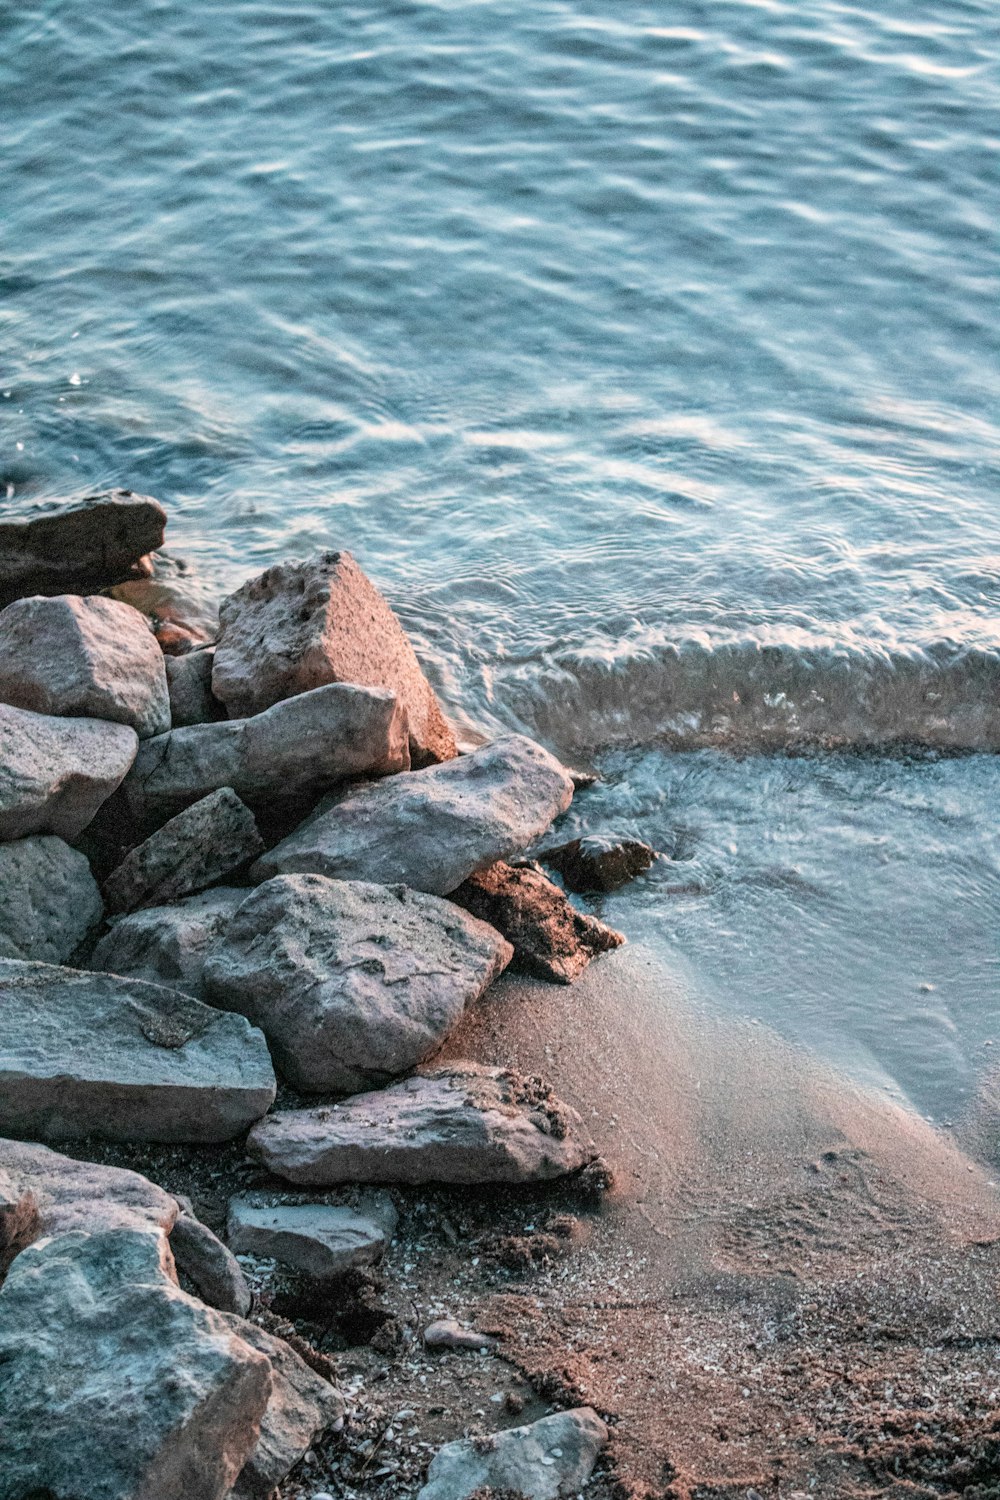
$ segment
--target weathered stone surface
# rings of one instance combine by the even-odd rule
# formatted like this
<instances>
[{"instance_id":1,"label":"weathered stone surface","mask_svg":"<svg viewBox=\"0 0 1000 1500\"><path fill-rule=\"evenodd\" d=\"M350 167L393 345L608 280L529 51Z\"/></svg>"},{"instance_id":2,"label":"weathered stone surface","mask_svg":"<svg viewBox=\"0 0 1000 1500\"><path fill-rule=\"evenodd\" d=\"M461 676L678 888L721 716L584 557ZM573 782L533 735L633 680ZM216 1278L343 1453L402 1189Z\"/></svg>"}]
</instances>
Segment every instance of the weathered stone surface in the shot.
<instances>
[{"instance_id":1,"label":"weathered stone surface","mask_svg":"<svg viewBox=\"0 0 1000 1500\"><path fill-rule=\"evenodd\" d=\"M215 722L225 718L225 709L213 696L211 690L211 676L214 657L214 647L207 647L176 655L165 656L164 661L169 693L172 727L176 728Z\"/></svg>"},{"instance_id":2,"label":"weathered stone surface","mask_svg":"<svg viewBox=\"0 0 1000 1500\"><path fill-rule=\"evenodd\" d=\"M257 1125L248 1138L248 1152L277 1175L298 1184L327 1187L347 1182L418 1184L435 1182L459 1184L510 1183L547 1180L575 1171L593 1159L596 1151L577 1112L554 1097L538 1079L524 1078L512 1072L458 1062L423 1076L412 1077L385 1090L358 1095L338 1105L275 1113Z\"/></svg>"},{"instance_id":3,"label":"weathered stone surface","mask_svg":"<svg viewBox=\"0 0 1000 1500\"><path fill-rule=\"evenodd\" d=\"M396 1228L397 1214L388 1193L371 1193L354 1207L344 1205L275 1203L248 1197L230 1200L226 1235L232 1251L276 1260L308 1276L321 1280L340 1276L353 1267L376 1264L382 1258Z\"/></svg>"},{"instance_id":4,"label":"weathered stone surface","mask_svg":"<svg viewBox=\"0 0 1000 1500\"><path fill-rule=\"evenodd\" d=\"M218 596L187 560L159 551L148 559L152 576L123 583L105 591L108 596L122 601L146 616L163 653L168 656L187 652L214 641L218 633Z\"/></svg>"},{"instance_id":5,"label":"weathered stone surface","mask_svg":"<svg viewBox=\"0 0 1000 1500\"><path fill-rule=\"evenodd\" d=\"M226 786L180 812L129 853L104 884L104 898L110 910L123 913L147 906L162 905L198 892L222 880L260 852L263 846L253 816L232 790Z\"/></svg>"},{"instance_id":6,"label":"weathered stone surface","mask_svg":"<svg viewBox=\"0 0 1000 1500\"><path fill-rule=\"evenodd\" d=\"M568 807L573 792L571 778L548 752L526 737L512 734L446 764L393 777L350 793L319 815L312 817L258 861L252 873L261 880L280 873L313 872L343 879L368 880L387 884L397 881L432 894L447 895L472 873L522 850Z\"/></svg>"},{"instance_id":7,"label":"weathered stone surface","mask_svg":"<svg viewBox=\"0 0 1000 1500\"><path fill-rule=\"evenodd\" d=\"M0 612L0 701L42 714L92 718L128 725L142 737L161 734L170 728L169 699L163 655L143 616L127 605L98 596L57 595L23 598Z\"/></svg>"},{"instance_id":8,"label":"weathered stone surface","mask_svg":"<svg viewBox=\"0 0 1000 1500\"><path fill-rule=\"evenodd\" d=\"M439 1047L465 1010L500 973L512 957L511 947L492 929L440 899L402 887L330 880L319 875L280 876L262 885L240 906L207 956L203 970L205 994L212 1004L241 1012L265 1031L278 1067L291 1084L302 1091L350 1093L388 1081L413 1068Z\"/></svg>"},{"instance_id":9,"label":"weathered stone surface","mask_svg":"<svg viewBox=\"0 0 1000 1500\"><path fill-rule=\"evenodd\" d=\"M471 876L453 894L453 901L484 921L491 923L512 943L518 964L536 976L558 983L571 983L597 955L623 945L624 937L595 918L575 910L563 891L535 865L513 867L501 861Z\"/></svg>"},{"instance_id":10,"label":"weathered stone surface","mask_svg":"<svg viewBox=\"0 0 1000 1500\"><path fill-rule=\"evenodd\" d=\"M286 700L251 718L179 728L144 743L122 790L138 822L166 817L220 787L230 787L244 800L318 796L343 778L384 775L409 768L406 715L391 692L348 684L332 684Z\"/></svg>"},{"instance_id":11,"label":"weathered stone surface","mask_svg":"<svg viewBox=\"0 0 1000 1500\"><path fill-rule=\"evenodd\" d=\"M103 904L86 857L55 836L43 835L0 845L0 957L62 963L103 916Z\"/></svg>"},{"instance_id":12,"label":"weathered stone surface","mask_svg":"<svg viewBox=\"0 0 1000 1500\"><path fill-rule=\"evenodd\" d=\"M542 862L559 872L568 888L577 892L612 891L629 882L651 867L656 857L654 849L640 841L603 835L588 835L582 838L542 851L539 856Z\"/></svg>"},{"instance_id":13,"label":"weathered stone surface","mask_svg":"<svg viewBox=\"0 0 1000 1500\"><path fill-rule=\"evenodd\" d=\"M139 744L135 731L126 726L85 718L70 719L38 714L0 703L0 841L22 838L38 833L51 833L68 840L74 840L120 783L133 762Z\"/></svg>"},{"instance_id":14,"label":"weathered stone surface","mask_svg":"<svg viewBox=\"0 0 1000 1500\"><path fill-rule=\"evenodd\" d=\"M167 515L158 501L120 489L70 502L39 505L23 516L0 520L0 606L25 595L42 593L83 592L119 582L134 572L139 561L162 544Z\"/></svg>"},{"instance_id":15,"label":"weathered stone surface","mask_svg":"<svg viewBox=\"0 0 1000 1500\"><path fill-rule=\"evenodd\" d=\"M203 969L207 955L223 933L236 909L253 893L245 888L217 887L168 905L148 907L114 920L110 929L98 942L87 965L89 969L127 976L170 987L199 999L203 998Z\"/></svg>"},{"instance_id":16,"label":"weathered stone surface","mask_svg":"<svg viewBox=\"0 0 1000 1500\"><path fill-rule=\"evenodd\" d=\"M515 1494L527 1500L556 1500L577 1495L588 1482L597 1459L608 1438L608 1430L598 1414L587 1406L552 1414L531 1424L498 1432L488 1439L462 1439L442 1447L430 1464L427 1481L416 1500L467 1500L478 1491Z\"/></svg>"},{"instance_id":17,"label":"weathered stone surface","mask_svg":"<svg viewBox=\"0 0 1000 1500\"><path fill-rule=\"evenodd\" d=\"M275 1095L274 1075L263 1036L241 1017L216 1011L174 991L136 981L42 964L0 960L0 1129L8 1134L55 1140L89 1135L123 1141L202 1142L228 1140L244 1130L270 1107Z\"/></svg>"},{"instance_id":18,"label":"weathered stone surface","mask_svg":"<svg viewBox=\"0 0 1000 1500\"><path fill-rule=\"evenodd\" d=\"M167 1240L155 1231L116 1229L98 1233L70 1232L40 1241L18 1255L0 1292L0 1454L0 1500L24 1500L39 1495L56 1500L223 1500L254 1451L273 1384L270 1362L213 1312L182 1292L171 1279Z\"/></svg>"},{"instance_id":19,"label":"weathered stone surface","mask_svg":"<svg viewBox=\"0 0 1000 1500\"><path fill-rule=\"evenodd\" d=\"M170 1233L170 1246L178 1269L194 1286L199 1297L210 1306L218 1310L246 1317L252 1305L252 1295L241 1267L232 1252L211 1230L196 1217L189 1202L178 1198L181 1210Z\"/></svg>"},{"instance_id":20,"label":"weathered stone surface","mask_svg":"<svg viewBox=\"0 0 1000 1500\"><path fill-rule=\"evenodd\" d=\"M327 552L305 562L279 564L248 583L221 604L221 630L213 671L213 691L234 718L257 714L278 701L332 682L347 682L394 691L408 715L411 753L414 764L445 760L456 755L455 739L407 638L386 601L348 552Z\"/></svg>"},{"instance_id":21,"label":"weathered stone surface","mask_svg":"<svg viewBox=\"0 0 1000 1500\"><path fill-rule=\"evenodd\" d=\"M495 1348L497 1343L495 1338L472 1329L464 1328L454 1318L442 1318L434 1321L424 1330L423 1341L427 1348L438 1350L453 1350L478 1352Z\"/></svg>"}]
</instances>

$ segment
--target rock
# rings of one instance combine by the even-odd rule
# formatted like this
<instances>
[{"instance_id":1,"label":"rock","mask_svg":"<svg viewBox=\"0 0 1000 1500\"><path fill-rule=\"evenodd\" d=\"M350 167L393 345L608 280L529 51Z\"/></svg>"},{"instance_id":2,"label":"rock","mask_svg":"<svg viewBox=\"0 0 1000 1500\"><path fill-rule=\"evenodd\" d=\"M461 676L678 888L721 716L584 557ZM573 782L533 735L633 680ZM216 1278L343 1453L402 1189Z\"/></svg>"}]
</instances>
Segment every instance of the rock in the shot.
<instances>
[{"instance_id":1,"label":"rock","mask_svg":"<svg viewBox=\"0 0 1000 1500\"><path fill-rule=\"evenodd\" d=\"M142 616L125 604L97 596L63 596L22 598L0 612L0 701L41 714L93 718L130 726L141 737L161 734L170 728L169 696L162 652Z\"/></svg>"},{"instance_id":2,"label":"rock","mask_svg":"<svg viewBox=\"0 0 1000 1500\"><path fill-rule=\"evenodd\" d=\"M309 819L257 862L252 874L259 879L290 872L312 872L343 879L367 880L388 884L398 881L432 894L447 895L472 873L525 848L568 806L573 794L571 780L549 752L525 737L511 734L466 756L425 770L403 774L349 793L327 810Z\"/></svg>"},{"instance_id":3,"label":"rock","mask_svg":"<svg viewBox=\"0 0 1000 1500\"><path fill-rule=\"evenodd\" d=\"M576 1111L555 1098L539 1079L524 1078L512 1072L463 1062L331 1106L275 1113L255 1127L247 1141L248 1152L277 1175L300 1185L332 1186L348 1182L417 1184L435 1183L476 1184L548 1180L575 1171L594 1158L596 1151Z\"/></svg>"},{"instance_id":4,"label":"rock","mask_svg":"<svg viewBox=\"0 0 1000 1500\"><path fill-rule=\"evenodd\" d=\"M406 715L391 692L335 683L282 702L251 718L179 728L144 743L122 789L132 814L140 823L165 818L220 787L231 787L243 800L256 801L296 797L317 797L343 778L384 775L409 768Z\"/></svg>"},{"instance_id":5,"label":"rock","mask_svg":"<svg viewBox=\"0 0 1000 1500\"><path fill-rule=\"evenodd\" d=\"M187 561L159 551L148 559L153 576L123 583L105 591L108 596L127 604L147 617L163 653L168 656L188 652L215 641L219 628L218 599Z\"/></svg>"},{"instance_id":6,"label":"rock","mask_svg":"<svg viewBox=\"0 0 1000 1500\"><path fill-rule=\"evenodd\" d=\"M207 956L204 968L205 994L212 1004L240 1012L265 1031L278 1067L290 1083L300 1091L350 1093L388 1081L412 1069L440 1046L464 1011L503 970L513 950L494 930L440 899L400 887L331 880L319 875L279 876L258 888L240 907Z\"/></svg>"},{"instance_id":7,"label":"rock","mask_svg":"<svg viewBox=\"0 0 1000 1500\"><path fill-rule=\"evenodd\" d=\"M175 728L214 722L225 718L225 709L211 693L211 675L215 648L207 647L178 655L164 656L164 662L168 686L171 715L171 725Z\"/></svg>"},{"instance_id":8,"label":"rock","mask_svg":"<svg viewBox=\"0 0 1000 1500\"><path fill-rule=\"evenodd\" d=\"M42 1240L17 1256L0 1291L0 1408L3 1412L0 1499L98 1500L223 1500L255 1450L273 1384L269 1359L236 1334L224 1319L181 1291L173 1281L166 1239L156 1232L121 1228L97 1233L71 1232Z\"/></svg>"},{"instance_id":9,"label":"rock","mask_svg":"<svg viewBox=\"0 0 1000 1500\"><path fill-rule=\"evenodd\" d=\"M90 1135L119 1141L206 1142L227 1140L243 1132L270 1107L275 1095L274 1075L263 1036L240 1017L216 1011L174 991L139 981L36 963L0 960L0 1132L40 1139L67 1139Z\"/></svg>"},{"instance_id":10,"label":"rock","mask_svg":"<svg viewBox=\"0 0 1000 1500\"><path fill-rule=\"evenodd\" d=\"M229 1248L221 1242L215 1234L195 1216L189 1201L178 1199L181 1209L170 1234L170 1245L178 1269L194 1286L199 1297L212 1308L246 1317L252 1305L252 1295L241 1267Z\"/></svg>"},{"instance_id":11,"label":"rock","mask_svg":"<svg viewBox=\"0 0 1000 1500\"><path fill-rule=\"evenodd\" d=\"M423 1340L426 1348L437 1349L481 1352L495 1348L497 1343L496 1338L462 1327L454 1318L441 1318L431 1323L424 1331Z\"/></svg>"},{"instance_id":12,"label":"rock","mask_svg":"<svg viewBox=\"0 0 1000 1500\"><path fill-rule=\"evenodd\" d=\"M492 924L512 943L518 963L539 978L561 983L571 983L597 955L623 945L624 937L595 918L576 911L562 890L535 865L513 867L500 861L484 871L475 873L454 892L452 900L479 918Z\"/></svg>"},{"instance_id":13,"label":"rock","mask_svg":"<svg viewBox=\"0 0 1000 1500\"><path fill-rule=\"evenodd\" d=\"M139 740L130 727L87 718L67 719L42 715L0 704L0 842L22 838L38 833L51 833L70 841L77 837L120 783L135 758Z\"/></svg>"},{"instance_id":14,"label":"rock","mask_svg":"<svg viewBox=\"0 0 1000 1500\"><path fill-rule=\"evenodd\" d=\"M0 957L62 963L103 917L103 903L86 857L53 835L41 835L0 845Z\"/></svg>"},{"instance_id":15,"label":"rock","mask_svg":"<svg viewBox=\"0 0 1000 1500\"><path fill-rule=\"evenodd\" d=\"M104 884L104 898L110 910L123 913L140 907L161 905L199 891L223 880L264 848L252 814L231 788L224 787L180 812L129 853Z\"/></svg>"},{"instance_id":16,"label":"rock","mask_svg":"<svg viewBox=\"0 0 1000 1500\"><path fill-rule=\"evenodd\" d=\"M543 851L538 855L542 862L558 871L568 888L577 892L612 891L629 882L651 867L656 857L654 850L648 845L639 841L595 835L590 835Z\"/></svg>"},{"instance_id":17,"label":"rock","mask_svg":"<svg viewBox=\"0 0 1000 1500\"><path fill-rule=\"evenodd\" d=\"M92 1232L126 1228L169 1234L179 1213L178 1200L134 1171L72 1159L42 1145L0 1138L0 1193L4 1183L11 1198L32 1200L35 1223L25 1243L35 1239L80 1230ZM4 1257L0 1253L0 1270L4 1269ZM5 1242L0 1231L0 1247Z\"/></svg>"},{"instance_id":18,"label":"rock","mask_svg":"<svg viewBox=\"0 0 1000 1500\"><path fill-rule=\"evenodd\" d=\"M353 1268L377 1263L385 1252L396 1228L397 1214L387 1193L372 1193L356 1206L262 1202L251 1198L235 1198L230 1201L226 1236L233 1251L276 1261L317 1280L336 1278Z\"/></svg>"},{"instance_id":19,"label":"rock","mask_svg":"<svg viewBox=\"0 0 1000 1500\"><path fill-rule=\"evenodd\" d=\"M608 1428L592 1408L582 1407L553 1414L531 1424L501 1431L488 1438L466 1438L446 1445L436 1454L429 1467L427 1480L416 1500L467 1500L480 1490L522 1496L527 1500L556 1500L577 1495L587 1483L602 1448L608 1440Z\"/></svg>"},{"instance_id":20,"label":"rock","mask_svg":"<svg viewBox=\"0 0 1000 1500\"><path fill-rule=\"evenodd\" d=\"M89 969L131 977L173 988L202 1000L204 960L225 929L234 912L251 893L245 888L217 887L169 905L148 907L114 920L109 932L98 942L87 965Z\"/></svg>"},{"instance_id":21,"label":"rock","mask_svg":"<svg viewBox=\"0 0 1000 1500\"><path fill-rule=\"evenodd\" d=\"M140 560L162 544L167 514L156 500L117 489L74 502L39 505L23 516L0 520L0 606L25 595L43 593L84 592L121 581L134 573Z\"/></svg>"},{"instance_id":22,"label":"rock","mask_svg":"<svg viewBox=\"0 0 1000 1500\"><path fill-rule=\"evenodd\" d=\"M328 683L346 682L393 691L408 714L411 755L414 765L446 760L456 755L455 739L407 638L386 601L348 552L327 552L302 563L279 563L223 601L220 612L221 630L213 671L213 691L232 717L242 718L259 713L277 702Z\"/></svg>"}]
</instances>

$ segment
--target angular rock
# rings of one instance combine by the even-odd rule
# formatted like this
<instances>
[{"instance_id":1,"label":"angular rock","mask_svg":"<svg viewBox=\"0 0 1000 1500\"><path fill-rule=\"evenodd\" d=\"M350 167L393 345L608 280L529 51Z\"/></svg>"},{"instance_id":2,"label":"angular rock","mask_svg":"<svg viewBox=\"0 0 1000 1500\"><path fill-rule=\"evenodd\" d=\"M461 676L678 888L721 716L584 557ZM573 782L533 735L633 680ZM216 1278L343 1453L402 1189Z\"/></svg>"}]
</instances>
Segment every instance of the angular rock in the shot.
<instances>
[{"instance_id":1,"label":"angular rock","mask_svg":"<svg viewBox=\"0 0 1000 1500\"><path fill-rule=\"evenodd\" d=\"M29 1240L80 1230L93 1233L110 1229L140 1229L169 1234L179 1213L178 1200L134 1171L69 1158L42 1145L0 1138L0 1184L6 1184L5 1192L13 1199L30 1198L34 1206L35 1224ZM0 1269L3 1269L3 1234L0 1230Z\"/></svg>"},{"instance_id":2,"label":"angular rock","mask_svg":"<svg viewBox=\"0 0 1000 1500\"><path fill-rule=\"evenodd\" d=\"M456 755L455 739L407 638L388 604L348 552L326 552L302 563L279 563L223 601L220 612L221 630L213 671L213 691L234 718L255 715L277 702L328 683L347 682L393 691L408 715L411 754L414 765L446 760Z\"/></svg>"},{"instance_id":3,"label":"angular rock","mask_svg":"<svg viewBox=\"0 0 1000 1500\"><path fill-rule=\"evenodd\" d=\"M216 1314L185 1294L173 1283L166 1240L157 1232L117 1229L98 1233L70 1232L40 1241L17 1256L0 1291L0 1410L3 1416L0 1500L21 1500L42 1495L55 1500L223 1500L255 1450L272 1388L271 1363Z\"/></svg>"},{"instance_id":4,"label":"angular rock","mask_svg":"<svg viewBox=\"0 0 1000 1500\"><path fill-rule=\"evenodd\" d=\"M55 1141L91 1135L122 1141L207 1142L227 1140L243 1132L270 1107L275 1095L274 1074L263 1036L240 1017L216 1011L174 991L133 980L34 963L0 960L0 1132Z\"/></svg>"},{"instance_id":5,"label":"angular rock","mask_svg":"<svg viewBox=\"0 0 1000 1500\"><path fill-rule=\"evenodd\" d=\"M163 653L168 656L188 652L215 641L219 629L218 598L187 561L159 551L148 559L152 576L124 583L106 590L107 595L129 605L147 617Z\"/></svg>"},{"instance_id":6,"label":"angular rock","mask_svg":"<svg viewBox=\"0 0 1000 1500\"><path fill-rule=\"evenodd\" d=\"M169 698L163 655L143 616L127 605L98 596L24 597L0 612L0 701L41 714L92 718L128 725L142 737L161 734L170 728Z\"/></svg>"},{"instance_id":7,"label":"angular rock","mask_svg":"<svg viewBox=\"0 0 1000 1500\"><path fill-rule=\"evenodd\" d=\"M462 1327L454 1318L442 1318L434 1321L424 1331L423 1340L426 1348L479 1352L495 1348L497 1343L496 1338Z\"/></svg>"},{"instance_id":8,"label":"angular rock","mask_svg":"<svg viewBox=\"0 0 1000 1500\"><path fill-rule=\"evenodd\" d=\"M391 692L335 683L282 702L251 718L178 728L144 743L122 789L133 815L140 823L168 816L221 787L231 787L243 800L258 801L283 797L317 797L343 778L384 775L409 768L406 715Z\"/></svg>"},{"instance_id":9,"label":"angular rock","mask_svg":"<svg viewBox=\"0 0 1000 1500\"><path fill-rule=\"evenodd\" d=\"M465 1500L481 1491L523 1496L525 1500L556 1500L577 1495L588 1482L597 1459L608 1438L608 1428L592 1408L582 1407L556 1413L527 1425L499 1432L488 1438L461 1439L440 1449L429 1466L427 1482L419 1492L416 1500Z\"/></svg>"},{"instance_id":10,"label":"angular rock","mask_svg":"<svg viewBox=\"0 0 1000 1500\"><path fill-rule=\"evenodd\" d=\"M594 1159L595 1149L577 1112L554 1097L541 1081L499 1069L458 1062L423 1076L412 1077L385 1090L356 1096L338 1105L275 1113L255 1127L248 1138L247 1151L277 1175L299 1185L332 1186L347 1182L421 1184L438 1182L456 1184L515 1183L548 1180L573 1172Z\"/></svg>"},{"instance_id":11,"label":"angular rock","mask_svg":"<svg viewBox=\"0 0 1000 1500\"><path fill-rule=\"evenodd\" d=\"M648 845L636 840L615 838L604 835L589 835L543 851L538 856L543 863L558 871L568 888L579 893L616 890L651 867L656 857L654 850Z\"/></svg>"},{"instance_id":12,"label":"angular rock","mask_svg":"<svg viewBox=\"0 0 1000 1500\"><path fill-rule=\"evenodd\" d=\"M86 857L55 836L43 835L0 845L0 957L42 961L57 964L65 960L103 916L103 903Z\"/></svg>"},{"instance_id":13,"label":"angular rock","mask_svg":"<svg viewBox=\"0 0 1000 1500\"><path fill-rule=\"evenodd\" d=\"M396 1228L397 1216L391 1200L386 1193L372 1193L355 1206L264 1202L249 1198L233 1198L228 1207L227 1238L232 1251L277 1261L310 1277L320 1280L341 1276L351 1268L376 1264L384 1254Z\"/></svg>"},{"instance_id":14,"label":"angular rock","mask_svg":"<svg viewBox=\"0 0 1000 1500\"><path fill-rule=\"evenodd\" d=\"M22 838L38 833L51 833L70 841L77 837L120 783L134 760L139 743L135 731L126 726L85 718L68 719L42 715L0 704L0 842Z\"/></svg>"},{"instance_id":15,"label":"angular rock","mask_svg":"<svg viewBox=\"0 0 1000 1500\"><path fill-rule=\"evenodd\" d=\"M184 654L165 656L164 661L169 693L172 727L177 728L219 721L225 717L224 707L213 696L211 690L211 676L214 657L214 647L192 650Z\"/></svg>"},{"instance_id":16,"label":"angular rock","mask_svg":"<svg viewBox=\"0 0 1000 1500\"><path fill-rule=\"evenodd\" d=\"M135 572L139 561L162 544L167 514L157 501L121 489L71 502L39 505L23 516L0 520L0 606L28 594L71 592L84 592L119 582Z\"/></svg>"},{"instance_id":17,"label":"angular rock","mask_svg":"<svg viewBox=\"0 0 1000 1500\"><path fill-rule=\"evenodd\" d=\"M496 927L512 944L519 965L539 978L559 983L571 983L597 955L623 945L624 937L595 918L575 910L563 891L535 865L511 866L501 861L473 875L453 892L452 900L469 912Z\"/></svg>"},{"instance_id":18,"label":"angular rock","mask_svg":"<svg viewBox=\"0 0 1000 1500\"><path fill-rule=\"evenodd\" d=\"M492 929L441 899L401 887L332 880L316 875L279 876L261 886L243 902L207 956L203 972L205 993L211 1004L243 1013L266 1033L278 1067L291 1084L300 1091L350 1093L388 1081L412 1069L439 1047L466 1009L501 972L513 955L510 946Z\"/></svg>"},{"instance_id":19,"label":"angular rock","mask_svg":"<svg viewBox=\"0 0 1000 1500\"><path fill-rule=\"evenodd\" d=\"M388 884L399 881L415 889L445 896L474 872L524 849L569 805L573 791L571 778L548 752L525 736L510 734L466 756L421 771L406 773L349 793L325 811L309 819L257 862L252 873L258 880L282 873L307 872Z\"/></svg>"},{"instance_id":20,"label":"angular rock","mask_svg":"<svg viewBox=\"0 0 1000 1500\"><path fill-rule=\"evenodd\" d=\"M252 1295L241 1267L233 1254L208 1227L198 1220L187 1201L178 1199L181 1209L170 1234L170 1246L178 1269L194 1286L201 1301L218 1310L246 1317L252 1305Z\"/></svg>"},{"instance_id":21,"label":"angular rock","mask_svg":"<svg viewBox=\"0 0 1000 1500\"><path fill-rule=\"evenodd\" d=\"M129 853L104 883L104 898L110 911L127 912L141 907L165 904L197 892L222 880L259 853L263 846L252 814L229 787L224 787L180 812Z\"/></svg>"},{"instance_id":22,"label":"angular rock","mask_svg":"<svg viewBox=\"0 0 1000 1500\"><path fill-rule=\"evenodd\" d=\"M148 907L115 920L103 938L97 944L86 967L91 969L139 979L176 989L197 999L203 999L203 970L206 957L227 927L232 915L251 893L246 888L216 887L168 905Z\"/></svg>"}]
</instances>

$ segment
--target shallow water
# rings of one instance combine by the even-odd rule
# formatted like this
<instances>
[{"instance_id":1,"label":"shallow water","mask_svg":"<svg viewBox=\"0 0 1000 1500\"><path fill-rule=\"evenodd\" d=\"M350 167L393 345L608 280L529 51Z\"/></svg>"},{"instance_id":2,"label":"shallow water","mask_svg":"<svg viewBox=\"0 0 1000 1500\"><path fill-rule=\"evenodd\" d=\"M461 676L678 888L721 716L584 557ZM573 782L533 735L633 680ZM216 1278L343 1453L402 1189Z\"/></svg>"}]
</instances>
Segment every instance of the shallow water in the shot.
<instances>
[{"instance_id":1,"label":"shallow water","mask_svg":"<svg viewBox=\"0 0 1000 1500\"><path fill-rule=\"evenodd\" d=\"M392 595L450 703L479 726L520 725L615 776L580 815L626 819L662 846L690 823L708 896L671 896L669 868L614 902L620 924L652 932L726 1005L768 1016L942 1115L959 1106L974 1077L997 999L995 759L728 758L712 746L774 751L803 742L1000 749L1000 374L995 329L1000 282L999 12L988 0L887 0L876 8L842 3L462 0L290 5L93 0L86 6L23 5L0 13L4 231L0 251L0 506L117 483L158 495L171 507L173 545L232 584L276 557L347 545Z\"/></svg>"}]
</instances>

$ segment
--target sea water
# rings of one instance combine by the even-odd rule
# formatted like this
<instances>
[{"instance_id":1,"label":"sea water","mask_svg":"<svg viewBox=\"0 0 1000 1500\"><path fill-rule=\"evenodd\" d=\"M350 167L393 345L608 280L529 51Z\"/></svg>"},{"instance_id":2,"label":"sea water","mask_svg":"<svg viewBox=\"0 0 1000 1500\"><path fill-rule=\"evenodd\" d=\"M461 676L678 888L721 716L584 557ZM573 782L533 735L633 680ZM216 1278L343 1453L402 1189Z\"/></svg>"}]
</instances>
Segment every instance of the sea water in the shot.
<instances>
[{"instance_id":1,"label":"sea water","mask_svg":"<svg viewBox=\"0 0 1000 1500\"><path fill-rule=\"evenodd\" d=\"M119 484L159 496L171 511L170 544L228 587L278 558L348 546L393 599L448 706L470 731L521 727L606 777L571 813L570 827L644 836L666 855L647 878L603 903L607 917L660 949L710 1003L773 1025L943 1121L960 1112L999 1045L1000 494L1000 13L992 0L657 0L296 0L270 5L239 0L8 4L0 13L0 507L12 514L40 499Z\"/></svg>"}]
</instances>

